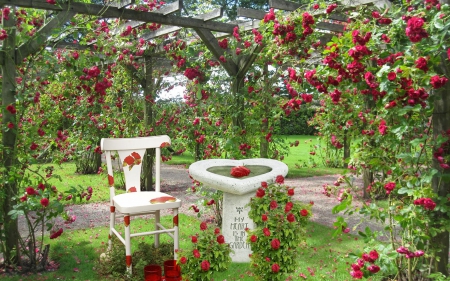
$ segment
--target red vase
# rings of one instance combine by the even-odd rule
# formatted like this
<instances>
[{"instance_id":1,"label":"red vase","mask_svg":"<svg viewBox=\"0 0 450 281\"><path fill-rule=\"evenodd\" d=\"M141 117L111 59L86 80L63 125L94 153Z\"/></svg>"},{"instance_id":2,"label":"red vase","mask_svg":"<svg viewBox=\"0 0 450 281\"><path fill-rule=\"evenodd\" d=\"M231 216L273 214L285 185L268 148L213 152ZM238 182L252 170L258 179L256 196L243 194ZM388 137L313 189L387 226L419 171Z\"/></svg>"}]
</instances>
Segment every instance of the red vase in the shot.
<instances>
[{"instance_id":1,"label":"red vase","mask_svg":"<svg viewBox=\"0 0 450 281\"><path fill-rule=\"evenodd\" d=\"M181 269L176 260L168 260L164 262L164 272L165 280L168 281L181 281Z\"/></svg>"},{"instance_id":2,"label":"red vase","mask_svg":"<svg viewBox=\"0 0 450 281\"><path fill-rule=\"evenodd\" d=\"M161 266L157 265L148 265L144 267L144 273L145 281L161 281L162 274L162 270Z\"/></svg>"}]
</instances>

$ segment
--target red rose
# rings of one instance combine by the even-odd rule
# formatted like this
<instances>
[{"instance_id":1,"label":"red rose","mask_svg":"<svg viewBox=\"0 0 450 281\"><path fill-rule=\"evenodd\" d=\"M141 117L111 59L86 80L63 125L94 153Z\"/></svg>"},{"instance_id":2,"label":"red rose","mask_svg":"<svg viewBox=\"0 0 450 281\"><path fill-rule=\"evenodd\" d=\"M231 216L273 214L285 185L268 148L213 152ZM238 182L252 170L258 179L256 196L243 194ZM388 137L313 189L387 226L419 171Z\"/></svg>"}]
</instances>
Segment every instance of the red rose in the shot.
<instances>
[{"instance_id":1,"label":"red rose","mask_svg":"<svg viewBox=\"0 0 450 281\"><path fill-rule=\"evenodd\" d=\"M385 185L384 187L386 191L386 194L390 194L393 189L394 191L396 184L394 182L390 182L386 184Z\"/></svg>"},{"instance_id":2,"label":"red rose","mask_svg":"<svg viewBox=\"0 0 450 281\"><path fill-rule=\"evenodd\" d=\"M263 231L264 235L266 236L270 236L270 234L271 234L269 229L268 228L264 228Z\"/></svg>"},{"instance_id":3,"label":"red rose","mask_svg":"<svg viewBox=\"0 0 450 281\"><path fill-rule=\"evenodd\" d=\"M303 208L300 212L300 215L303 216L307 216L309 214L308 210L304 209Z\"/></svg>"},{"instance_id":4,"label":"red rose","mask_svg":"<svg viewBox=\"0 0 450 281\"><path fill-rule=\"evenodd\" d=\"M191 239L192 243L197 243L198 241L197 236L192 236Z\"/></svg>"},{"instance_id":5,"label":"red rose","mask_svg":"<svg viewBox=\"0 0 450 281\"><path fill-rule=\"evenodd\" d=\"M276 238L271 241L271 245L272 249L276 250L280 248L280 241Z\"/></svg>"},{"instance_id":6,"label":"red rose","mask_svg":"<svg viewBox=\"0 0 450 281\"><path fill-rule=\"evenodd\" d=\"M218 41L219 45L222 49L227 49L228 47L228 42L227 38L222 39L224 40Z\"/></svg>"},{"instance_id":7,"label":"red rose","mask_svg":"<svg viewBox=\"0 0 450 281\"><path fill-rule=\"evenodd\" d=\"M27 187L26 190L27 195L35 195L36 192L35 191L33 187Z\"/></svg>"},{"instance_id":8,"label":"red rose","mask_svg":"<svg viewBox=\"0 0 450 281\"><path fill-rule=\"evenodd\" d=\"M58 237L63 233L63 229L61 227L59 230L55 232L53 231L51 231L50 235L50 239L54 239Z\"/></svg>"},{"instance_id":9,"label":"red rose","mask_svg":"<svg viewBox=\"0 0 450 281\"><path fill-rule=\"evenodd\" d=\"M248 176L250 174L250 170L247 168L243 166L237 166L232 168L230 174L234 177L241 177Z\"/></svg>"},{"instance_id":10,"label":"red rose","mask_svg":"<svg viewBox=\"0 0 450 281\"><path fill-rule=\"evenodd\" d=\"M394 81L396 78L396 73L394 72L389 72L387 76L388 80L390 81Z\"/></svg>"},{"instance_id":11,"label":"red rose","mask_svg":"<svg viewBox=\"0 0 450 281\"><path fill-rule=\"evenodd\" d=\"M279 184L283 184L284 182L284 177L282 175L278 175L276 178L275 182Z\"/></svg>"},{"instance_id":12,"label":"red rose","mask_svg":"<svg viewBox=\"0 0 450 281\"><path fill-rule=\"evenodd\" d=\"M181 264L185 264L187 262L187 258L185 257L181 257L180 262Z\"/></svg>"},{"instance_id":13,"label":"red rose","mask_svg":"<svg viewBox=\"0 0 450 281\"><path fill-rule=\"evenodd\" d=\"M196 258L200 258L200 252L196 249L194 249L193 252L194 257Z\"/></svg>"},{"instance_id":14,"label":"red rose","mask_svg":"<svg viewBox=\"0 0 450 281\"><path fill-rule=\"evenodd\" d=\"M373 250L369 253L369 257L374 261L375 261L377 260L379 256L377 251L375 250Z\"/></svg>"},{"instance_id":15,"label":"red rose","mask_svg":"<svg viewBox=\"0 0 450 281\"><path fill-rule=\"evenodd\" d=\"M278 206L277 202L274 200L273 199L270 203L270 209L272 210L277 208Z\"/></svg>"},{"instance_id":16,"label":"red rose","mask_svg":"<svg viewBox=\"0 0 450 281\"><path fill-rule=\"evenodd\" d=\"M215 227L214 232L216 235L220 233L220 229L219 228L216 228Z\"/></svg>"},{"instance_id":17,"label":"red rose","mask_svg":"<svg viewBox=\"0 0 450 281\"><path fill-rule=\"evenodd\" d=\"M293 203L291 202L287 202L285 206L285 213L288 213L293 207Z\"/></svg>"},{"instance_id":18,"label":"red rose","mask_svg":"<svg viewBox=\"0 0 450 281\"><path fill-rule=\"evenodd\" d=\"M266 214L263 214L261 218L263 219L261 220L265 222L266 221L267 221L268 218Z\"/></svg>"},{"instance_id":19,"label":"red rose","mask_svg":"<svg viewBox=\"0 0 450 281\"><path fill-rule=\"evenodd\" d=\"M40 201L41 204L44 208L48 206L49 205L49 201L48 198L42 198Z\"/></svg>"},{"instance_id":20,"label":"red rose","mask_svg":"<svg viewBox=\"0 0 450 281\"><path fill-rule=\"evenodd\" d=\"M437 75L430 77L430 82L433 88L436 89L443 87L448 81L449 80L445 77L440 77Z\"/></svg>"},{"instance_id":21,"label":"red rose","mask_svg":"<svg viewBox=\"0 0 450 281\"><path fill-rule=\"evenodd\" d=\"M208 271L210 268L210 264L207 260L203 260L201 264L201 267L202 271Z\"/></svg>"},{"instance_id":22,"label":"red rose","mask_svg":"<svg viewBox=\"0 0 450 281\"><path fill-rule=\"evenodd\" d=\"M260 188L259 188L256 193L256 196L260 198L264 197L265 193L264 189Z\"/></svg>"},{"instance_id":23,"label":"red rose","mask_svg":"<svg viewBox=\"0 0 450 281\"><path fill-rule=\"evenodd\" d=\"M272 265L272 272L277 273L279 272L280 268L280 266L276 263Z\"/></svg>"},{"instance_id":24,"label":"red rose","mask_svg":"<svg viewBox=\"0 0 450 281\"><path fill-rule=\"evenodd\" d=\"M257 241L257 236L256 235L252 235L250 238L250 241L254 243Z\"/></svg>"},{"instance_id":25,"label":"red rose","mask_svg":"<svg viewBox=\"0 0 450 281\"><path fill-rule=\"evenodd\" d=\"M289 196L293 196L294 194L294 189L288 189L287 193Z\"/></svg>"},{"instance_id":26,"label":"red rose","mask_svg":"<svg viewBox=\"0 0 450 281\"><path fill-rule=\"evenodd\" d=\"M427 62L426 58L422 57L418 58L415 62L416 68L417 68L425 72L429 71L428 70Z\"/></svg>"},{"instance_id":27,"label":"red rose","mask_svg":"<svg viewBox=\"0 0 450 281\"><path fill-rule=\"evenodd\" d=\"M224 244L225 242L224 236L223 235L219 235L218 237L217 235L217 242L220 244Z\"/></svg>"},{"instance_id":28,"label":"red rose","mask_svg":"<svg viewBox=\"0 0 450 281\"><path fill-rule=\"evenodd\" d=\"M375 265L370 265L370 266L366 268L372 273L376 273L380 270L379 266Z\"/></svg>"},{"instance_id":29,"label":"red rose","mask_svg":"<svg viewBox=\"0 0 450 281\"><path fill-rule=\"evenodd\" d=\"M267 182L261 182L261 187L265 188L269 187L268 186Z\"/></svg>"},{"instance_id":30,"label":"red rose","mask_svg":"<svg viewBox=\"0 0 450 281\"><path fill-rule=\"evenodd\" d=\"M200 229L203 231L207 229L207 223L206 222L202 222L200 225Z\"/></svg>"},{"instance_id":31,"label":"red rose","mask_svg":"<svg viewBox=\"0 0 450 281\"><path fill-rule=\"evenodd\" d=\"M295 216L291 213L290 212L287 216L287 220L291 223L295 221Z\"/></svg>"}]
</instances>

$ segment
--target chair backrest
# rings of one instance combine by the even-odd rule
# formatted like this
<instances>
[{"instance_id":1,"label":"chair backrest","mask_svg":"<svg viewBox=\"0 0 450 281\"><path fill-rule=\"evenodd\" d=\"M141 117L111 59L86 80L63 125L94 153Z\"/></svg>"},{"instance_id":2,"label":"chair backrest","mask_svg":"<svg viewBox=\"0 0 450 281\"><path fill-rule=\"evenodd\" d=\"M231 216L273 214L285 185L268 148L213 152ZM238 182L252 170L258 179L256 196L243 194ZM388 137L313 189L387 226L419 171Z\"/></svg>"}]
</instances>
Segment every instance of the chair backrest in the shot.
<instances>
[{"instance_id":1,"label":"chair backrest","mask_svg":"<svg viewBox=\"0 0 450 281\"><path fill-rule=\"evenodd\" d=\"M126 192L140 192L140 177L146 149L155 149L155 191L160 191L160 174L161 152L161 148L164 147L170 146L170 138L166 135L162 135L160 136L141 137L131 138L103 138L101 141L101 148L105 153L110 191L111 199L114 195L114 185L113 168L111 156L112 152L118 151L119 159L119 163L122 164L126 187Z\"/></svg>"}]
</instances>

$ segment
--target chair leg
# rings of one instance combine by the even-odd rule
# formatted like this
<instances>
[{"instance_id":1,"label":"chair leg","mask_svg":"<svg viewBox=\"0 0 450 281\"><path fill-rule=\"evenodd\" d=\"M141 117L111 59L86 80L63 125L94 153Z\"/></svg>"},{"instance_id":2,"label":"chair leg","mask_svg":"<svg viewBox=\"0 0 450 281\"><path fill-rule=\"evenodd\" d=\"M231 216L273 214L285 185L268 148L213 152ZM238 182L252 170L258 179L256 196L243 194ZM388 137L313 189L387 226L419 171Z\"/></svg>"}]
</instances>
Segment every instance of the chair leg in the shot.
<instances>
[{"instance_id":1,"label":"chair leg","mask_svg":"<svg viewBox=\"0 0 450 281\"><path fill-rule=\"evenodd\" d=\"M131 277L132 271L132 265L131 246L130 226L130 217L129 215L125 215L124 217L125 235L125 245L126 255L126 259L127 275L128 273Z\"/></svg>"},{"instance_id":2,"label":"chair leg","mask_svg":"<svg viewBox=\"0 0 450 281\"><path fill-rule=\"evenodd\" d=\"M155 230L159 230L158 222L159 224L160 222L160 212L159 210L155 212ZM158 248L160 244L160 234L155 234L154 237L154 244L155 248Z\"/></svg>"},{"instance_id":3,"label":"chair leg","mask_svg":"<svg viewBox=\"0 0 450 281\"><path fill-rule=\"evenodd\" d=\"M173 218L174 236L174 260L177 260L177 255L179 247L179 236L178 217L178 208L174 208L176 209L173 209Z\"/></svg>"},{"instance_id":4,"label":"chair leg","mask_svg":"<svg viewBox=\"0 0 450 281\"><path fill-rule=\"evenodd\" d=\"M115 206L110 206L110 229L108 237L108 252L111 251L112 247L112 238L113 234L112 230L115 226Z\"/></svg>"}]
</instances>

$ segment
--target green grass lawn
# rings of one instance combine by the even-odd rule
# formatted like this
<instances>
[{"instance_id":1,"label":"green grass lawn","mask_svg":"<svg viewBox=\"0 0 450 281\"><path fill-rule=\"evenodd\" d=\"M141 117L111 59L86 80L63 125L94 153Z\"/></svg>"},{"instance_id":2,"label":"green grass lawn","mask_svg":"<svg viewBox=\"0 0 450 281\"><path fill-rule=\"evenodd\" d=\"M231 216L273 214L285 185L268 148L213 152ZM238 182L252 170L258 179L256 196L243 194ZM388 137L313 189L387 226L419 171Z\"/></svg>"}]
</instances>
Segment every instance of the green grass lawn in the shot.
<instances>
[{"instance_id":1,"label":"green grass lawn","mask_svg":"<svg viewBox=\"0 0 450 281\"><path fill-rule=\"evenodd\" d=\"M0 275L1 280L9 280L13 281L26 280L120 280L109 276L98 276L95 266L101 253L105 251L107 242L108 227L98 227L67 231L58 239L45 241L51 245L51 255L50 259L60 264L58 271L10 277ZM307 236L304 244L300 245L301 253L299 257L299 267L292 275L292 280L351 280L349 273L349 263L355 262L346 256L353 250L363 248L363 242L352 235L344 234L332 238L333 229L311 222L307 228ZM255 280L250 272L248 263L233 263L227 271L215 273L213 281L247 280ZM190 247L190 237L198 232L199 222L196 218L182 214L180 214L180 249ZM153 223L148 220L137 219L132 221L132 226L138 228ZM149 237L132 239L135 251L139 242L143 241L151 244L153 239ZM162 242L171 242L167 235L162 235ZM171 217L163 217L163 222L170 223ZM137 262L134 258L133 262Z\"/></svg>"},{"instance_id":2,"label":"green grass lawn","mask_svg":"<svg viewBox=\"0 0 450 281\"><path fill-rule=\"evenodd\" d=\"M317 136L295 135L290 135L288 136L279 136L288 144L294 143L298 141L298 146L290 146L289 153L284 157L283 162L288 165L289 171L287 177L303 177L318 176L334 174L340 174L344 173L344 169L340 168L333 168L325 167L322 161L317 154L313 156L309 154L314 145L319 145L319 140ZM182 164L188 166L194 162L194 157L190 152L186 152L181 155L176 156L172 156L172 159L166 163L170 164ZM316 163L316 167L312 168L312 163Z\"/></svg>"}]
</instances>

